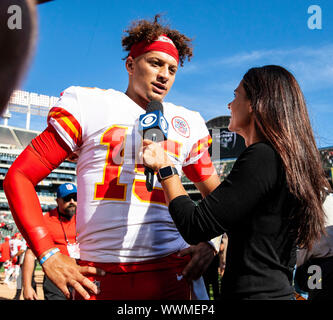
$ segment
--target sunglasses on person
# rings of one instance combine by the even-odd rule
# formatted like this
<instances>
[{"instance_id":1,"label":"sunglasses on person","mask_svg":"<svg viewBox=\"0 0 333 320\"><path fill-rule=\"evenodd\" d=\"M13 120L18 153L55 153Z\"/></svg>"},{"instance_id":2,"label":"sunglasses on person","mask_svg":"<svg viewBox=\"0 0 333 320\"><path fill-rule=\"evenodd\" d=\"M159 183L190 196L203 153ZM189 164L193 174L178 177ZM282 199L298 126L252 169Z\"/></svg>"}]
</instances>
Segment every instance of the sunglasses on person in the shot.
<instances>
[{"instance_id":1,"label":"sunglasses on person","mask_svg":"<svg viewBox=\"0 0 333 320\"><path fill-rule=\"evenodd\" d=\"M72 198L76 203L77 199L77 194L70 194L62 198L64 201L65 202L69 202Z\"/></svg>"}]
</instances>

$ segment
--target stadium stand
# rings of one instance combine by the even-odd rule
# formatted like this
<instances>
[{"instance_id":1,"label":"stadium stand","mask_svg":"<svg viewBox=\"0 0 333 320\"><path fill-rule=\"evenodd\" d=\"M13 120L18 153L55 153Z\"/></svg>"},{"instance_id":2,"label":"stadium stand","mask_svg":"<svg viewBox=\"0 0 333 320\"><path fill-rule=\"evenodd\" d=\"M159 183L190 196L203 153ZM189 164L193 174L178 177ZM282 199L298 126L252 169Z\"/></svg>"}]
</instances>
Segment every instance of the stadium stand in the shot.
<instances>
[{"instance_id":1,"label":"stadium stand","mask_svg":"<svg viewBox=\"0 0 333 320\"><path fill-rule=\"evenodd\" d=\"M0 125L0 224L5 224L0 230L3 239L6 235L11 235L18 231L10 212L9 206L3 189L3 181L8 170L11 165L22 151L31 141L35 137L39 134L39 132L18 128L8 126ZM76 184L76 164L71 161L65 161L47 177L36 186L36 191L40 201L43 212L46 212L55 207L56 190L59 185L65 182L71 182Z\"/></svg>"},{"instance_id":2,"label":"stadium stand","mask_svg":"<svg viewBox=\"0 0 333 320\"><path fill-rule=\"evenodd\" d=\"M26 131L27 130L17 129L13 129L14 132L19 141L20 145L24 148L30 143L32 139L36 137L38 133Z\"/></svg>"},{"instance_id":3,"label":"stadium stand","mask_svg":"<svg viewBox=\"0 0 333 320\"><path fill-rule=\"evenodd\" d=\"M3 145L3 147L12 148L18 148L20 145L19 141L15 138L15 135L11 129L7 127L1 126L0 127L0 145Z\"/></svg>"}]
</instances>

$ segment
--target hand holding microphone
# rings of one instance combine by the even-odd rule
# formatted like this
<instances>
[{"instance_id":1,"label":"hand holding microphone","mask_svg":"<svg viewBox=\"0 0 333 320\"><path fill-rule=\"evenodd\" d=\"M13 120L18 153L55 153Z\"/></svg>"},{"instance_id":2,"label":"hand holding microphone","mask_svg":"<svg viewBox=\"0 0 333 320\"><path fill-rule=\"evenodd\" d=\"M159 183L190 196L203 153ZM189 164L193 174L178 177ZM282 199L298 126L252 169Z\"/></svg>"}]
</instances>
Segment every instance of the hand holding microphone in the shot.
<instances>
[{"instance_id":1,"label":"hand holding microphone","mask_svg":"<svg viewBox=\"0 0 333 320\"><path fill-rule=\"evenodd\" d=\"M147 104L146 114L141 115L139 119L139 130L144 140L150 140L154 142L159 142L167 140L168 128L168 124L163 114L163 106L161 102L156 101L152 101ZM149 192L153 191L154 177L154 170L145 166L146 183L146 187Z\"/></svg>"},{"instance_id":2,"label":"hand holding microphone","mask_svg":"<svg viewBox=\"0 0 333 320\"><path fill-rule=\"evenodd\" d=\"M151 168L154 172L158 172L161 168L168 166L174 166L174 164L165 151L164 147L159 144L154 142L150 140L143 140L143 163L146 169Z\"/></svg>"}]
</instances>

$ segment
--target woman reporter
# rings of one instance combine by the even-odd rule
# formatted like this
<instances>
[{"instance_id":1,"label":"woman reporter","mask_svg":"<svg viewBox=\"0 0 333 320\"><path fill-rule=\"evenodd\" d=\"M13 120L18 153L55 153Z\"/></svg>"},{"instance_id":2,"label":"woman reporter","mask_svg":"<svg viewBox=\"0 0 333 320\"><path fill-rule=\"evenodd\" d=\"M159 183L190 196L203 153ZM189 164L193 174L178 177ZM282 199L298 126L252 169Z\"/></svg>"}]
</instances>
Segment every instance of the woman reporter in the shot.
<instances>
[{"instance_id":1,"label":"woman reporter","mask_svg":"<svg viewBox=\"0 0 333 320\"><path fill-rule=\"evenodd\" d=\"M168 203L170 213L181 234L188 243L193 244L210 239L225 232L228 234L227 264L222 282L222 298L233 299L293 299L292 275L296 260L296 247L310 247L320 236L324 229L324 214L322 206L324 194L324 188L329 186L324 174L309 119L303 95L297 82L291 73L279 66L266 66L250 69L245 75L235 91L235 98L228 106L231 112L229 130L236 132L245 139L246 149L239 157L228 177L210 194L197 204L190 199L182 185L179 177L175 174L168 176L168 166L174 166L160 145L144 140L143 153L144 163L168 178L160 180Z\"/></svg>"}]
</instances>

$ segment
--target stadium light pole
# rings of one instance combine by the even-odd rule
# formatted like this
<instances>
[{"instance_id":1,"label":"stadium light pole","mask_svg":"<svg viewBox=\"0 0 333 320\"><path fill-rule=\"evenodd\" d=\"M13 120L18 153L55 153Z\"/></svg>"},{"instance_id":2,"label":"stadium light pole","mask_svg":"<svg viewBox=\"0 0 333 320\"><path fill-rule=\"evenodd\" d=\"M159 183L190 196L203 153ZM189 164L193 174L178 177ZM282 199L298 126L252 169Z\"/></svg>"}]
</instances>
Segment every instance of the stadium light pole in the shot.
<instances>
[{"instance_id":1,"label":"stadium light pole","mask_svg":"<svg viewBox=\"0 0 333 320\"><path fill-rule=\"evenodd\" d=\"M30 128L31 112L31 99L29 95L29 102L27 107L26 120L26 130L29 130Z\"/></svg>"},{"instance_id":2,"label":"stadium light pole","mask_svg":"<svg viewBox=\"0 0 333 320\"><path fill-rule=\"evenodd\" d=\"M8 126L8 121L11 117L11 113L9 112L8 105L7 108L5 110L4 115L3 113L2 117L4 120L4 126Z\"/></svg>"}]
</instances>

